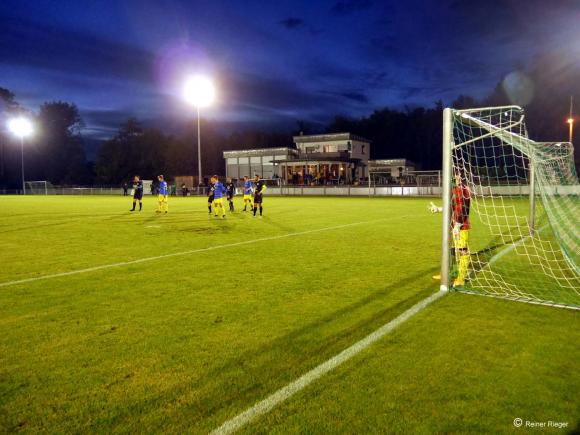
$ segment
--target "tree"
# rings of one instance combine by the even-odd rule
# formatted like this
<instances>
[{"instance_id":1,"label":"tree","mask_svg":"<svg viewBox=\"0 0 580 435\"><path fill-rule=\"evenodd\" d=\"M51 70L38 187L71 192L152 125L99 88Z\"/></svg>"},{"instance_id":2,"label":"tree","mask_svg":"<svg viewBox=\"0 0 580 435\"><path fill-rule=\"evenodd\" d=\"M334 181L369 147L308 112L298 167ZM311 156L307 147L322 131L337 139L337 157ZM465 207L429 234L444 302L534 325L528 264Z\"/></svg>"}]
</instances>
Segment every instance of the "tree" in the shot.
<instances>
[{"instance_id":1,"label":"tree","mask_svg":"<svg viewBox=\"0 0 580 435\"><path fill-rule=\"evenodd\" d=\"M14 170L16 166L17 157L17 153L15 149L7 149L7 144L10 138L0 128L0 186L8 186L14 184L17 178L16 174ZM10 90L0 87L0 121L4 127L8 118L18 111L21 108L15 99L15 95Z\"/></svg>"},{"instance_id":2,"label":"tree","mask_svg":"<svg viewBox=\"0 0 580 435\"><path fill-rule=\"evenodd\" d=\"M41 106L38 117L39 135L39 143L38 150L39 160L33 170L37 178L47 179L55 184L90 183L90 174L87 168L87 163L80 131L83 126L83 122L75 104L60 101L46 102Z\"/></svg>"}]
</instances>

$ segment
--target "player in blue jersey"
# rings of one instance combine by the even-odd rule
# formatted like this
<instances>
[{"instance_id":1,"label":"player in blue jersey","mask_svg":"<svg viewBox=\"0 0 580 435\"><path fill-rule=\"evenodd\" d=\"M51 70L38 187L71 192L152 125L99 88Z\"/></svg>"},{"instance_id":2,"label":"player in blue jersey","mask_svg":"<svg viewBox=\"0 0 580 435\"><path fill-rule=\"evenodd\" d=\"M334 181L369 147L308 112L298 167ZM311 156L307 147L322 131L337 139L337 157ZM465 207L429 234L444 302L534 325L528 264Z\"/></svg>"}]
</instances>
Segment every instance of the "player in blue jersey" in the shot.
<instances>
[{"instance_id":1,"label":"player in blue jersey","mask_svg":"<svg viewBox=\"0 0 580 435\"><path fill-rule=\"evenodd\" d=\"M243 212L247 211L247 205L249 204L250 208L250 212L253 208L252 199L253 188L253 184L252 181L248 179L248 175L243 177L244 181L243 196L244 207Z\"/></svg>"},{"instance_id":2,"label":"player in blue jersey","mask_svg":"<svg viewBox=\"0 0 580 435\"><path fill-rule=\"evenodd\" d=\"M157 213L168 212L168 187L167 183L164 179L163 174L158 176L159 185L158 202L158 206Z\"/></svg>"},{"instance_id":3,"label":"player in blue jersey","mask_svg":"<svg viewBox=\"0 0 580 435\"><path fill-rule=\"evenodd\" d=\"M212 179L214 190L214 200L213 204L214 210L214 216L218 218L218 212L221 211L222 218L225 218L225 209L223 203L223 199L226 194L226 190L225 186L221 183L215 174Z\"/></svg>"}]
</instances>

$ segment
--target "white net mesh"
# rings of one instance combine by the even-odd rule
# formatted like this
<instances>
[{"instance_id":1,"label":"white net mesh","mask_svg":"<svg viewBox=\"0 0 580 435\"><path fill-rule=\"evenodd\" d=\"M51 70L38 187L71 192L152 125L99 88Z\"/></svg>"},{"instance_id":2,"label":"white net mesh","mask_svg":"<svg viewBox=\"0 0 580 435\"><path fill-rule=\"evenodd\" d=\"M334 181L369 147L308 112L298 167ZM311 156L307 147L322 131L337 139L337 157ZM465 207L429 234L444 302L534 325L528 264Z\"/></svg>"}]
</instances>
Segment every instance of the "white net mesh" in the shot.
<instances>
[{"instance_id":1,"label":"white net mesh","mask_svg":"<svg viewBox=\"0 0 580 435\"><path fill-rule=\"evenodd\" d=\"M453 260L452 276L457 289L489 295L553 304L580 307L580 187L575 169L572 144L566 143L540 143L528 139L524 119L524 111L519 107L506 107L453 111L453 135L452 162L454 183L452 204ZM530 196L531 178L535 178L535 196Z\"/></svg>"},{"instance_id":2,"label":"white net mesh","mask_svg":"<svg viewBox=\"0 0 580 435\"><path fill-rule=\"evenodd\" d=\"M53 193L54 187L50 182L46 181L27 181L25 182L27 194L40 195L45 195Z\"/></svg>"}]
</instances>

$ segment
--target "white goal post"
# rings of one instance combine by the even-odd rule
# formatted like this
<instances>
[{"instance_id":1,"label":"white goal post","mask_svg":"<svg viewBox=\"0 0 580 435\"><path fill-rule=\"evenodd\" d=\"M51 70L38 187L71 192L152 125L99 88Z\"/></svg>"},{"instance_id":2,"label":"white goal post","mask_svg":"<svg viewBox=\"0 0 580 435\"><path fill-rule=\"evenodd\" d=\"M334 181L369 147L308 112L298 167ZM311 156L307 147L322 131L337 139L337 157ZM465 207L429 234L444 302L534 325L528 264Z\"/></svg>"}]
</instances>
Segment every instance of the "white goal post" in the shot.
<instances>
[{"instance_id":1,"label":"white goal post","mask_svg":"<svg viewBox=\"0 0 580 435\"><path fill-rule=\"evenodd\" d=\"M454 290L533 303L559 306L580 309L580 186L575 166L572 144L564 142L537 142L528 138L524 110L518 105L460 110L445 108L443 116L443 164L442 173L443 215L441 255L441 290Z\"/></svg>"},{"instance_id":2,"label":"white goal post","mask_svg":"<svg viewBox=\"0 0 580 435\"><path fill-rule=\"evenodd\" d=\"M49 195L49 190L53 190L54 188L50 182L43 180L38 181L25 181L26 191L28 194L37 195Z\"/></svg>"}]
</instances>

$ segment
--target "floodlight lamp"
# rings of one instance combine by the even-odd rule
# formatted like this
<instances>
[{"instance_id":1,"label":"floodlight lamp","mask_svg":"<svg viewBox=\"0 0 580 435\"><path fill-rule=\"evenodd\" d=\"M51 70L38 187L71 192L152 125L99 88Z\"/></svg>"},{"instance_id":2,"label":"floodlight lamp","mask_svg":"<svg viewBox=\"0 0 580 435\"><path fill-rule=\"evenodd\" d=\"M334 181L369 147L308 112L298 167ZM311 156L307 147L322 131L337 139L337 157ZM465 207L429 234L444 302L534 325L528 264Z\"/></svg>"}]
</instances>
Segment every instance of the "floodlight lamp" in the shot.
<instances>
[{"instance_id":1,"label":"floodlight lamp","mask_svg":"<svg viewBox=\"0 0 580 435\"><path fill-rule=\"evenodd\" d=\"M31 121L23 117L18 117L20 118L15 118L8 121L8 127L11 132L16 136L22 138L32 135L33 129Z\"/></svg>"},{"instance_id":2,"label":"floodlight lamp","mask_svg":"<svg viewBox=\"0 0 580 435\"><path fill-rule=\"evenodd\" d=\"M201 107L209 106L214 100L215 96L215 89L211 80L206 77L197 75L190 78L187 81L184 88L184 96L186 101L194 106Z\"/></svg>"}]
</instances>

